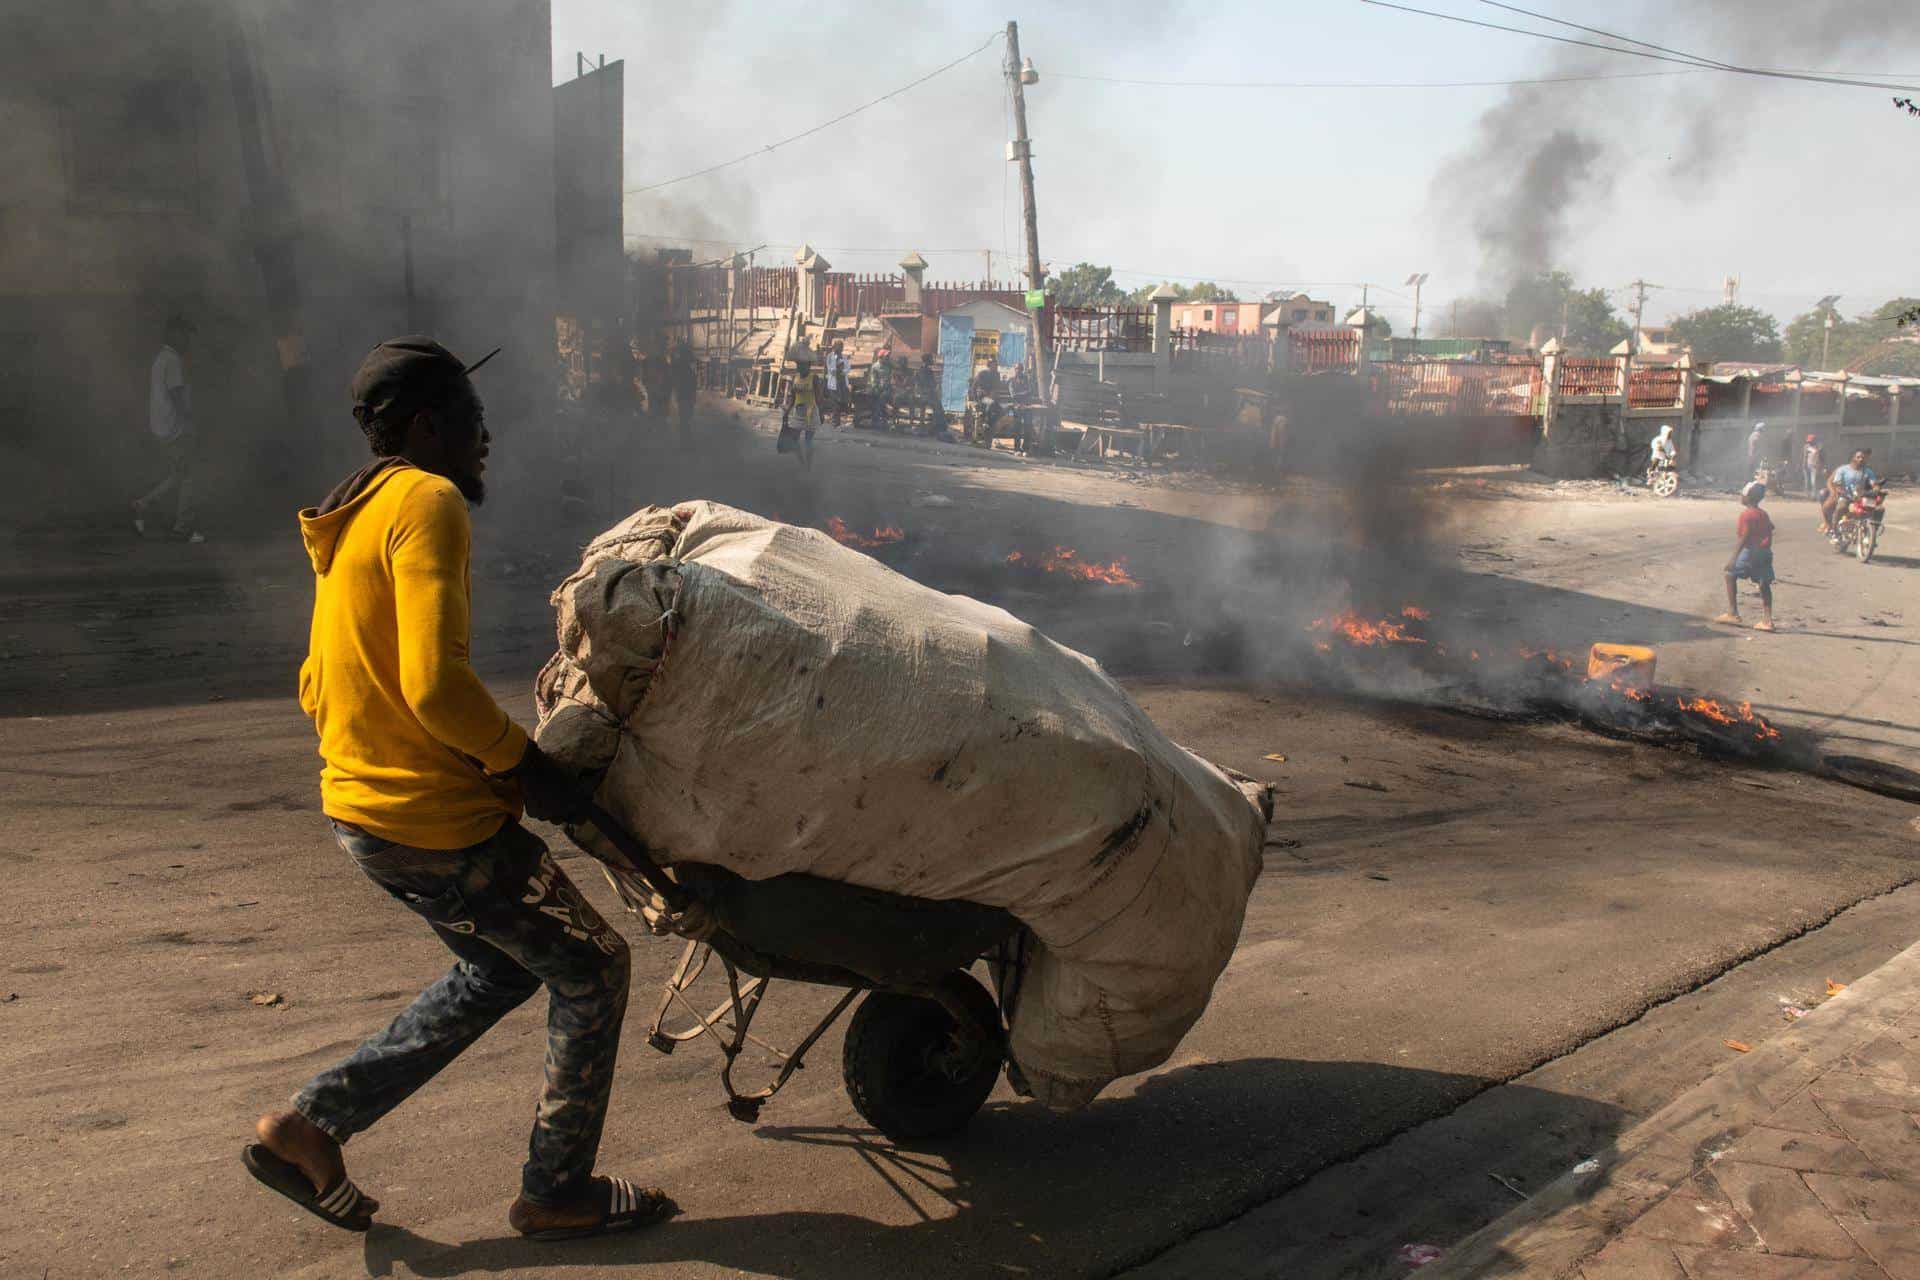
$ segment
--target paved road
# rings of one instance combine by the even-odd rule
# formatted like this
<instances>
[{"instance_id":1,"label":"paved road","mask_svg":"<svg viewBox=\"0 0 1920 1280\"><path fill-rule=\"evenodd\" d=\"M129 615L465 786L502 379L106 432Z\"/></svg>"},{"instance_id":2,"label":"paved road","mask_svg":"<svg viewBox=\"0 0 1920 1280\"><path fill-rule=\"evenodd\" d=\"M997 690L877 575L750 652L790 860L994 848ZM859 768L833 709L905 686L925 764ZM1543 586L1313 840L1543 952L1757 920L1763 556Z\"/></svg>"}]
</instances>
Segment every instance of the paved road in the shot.
<instances>
[{"instance_id":1,"label":"paved road","mask_svg":"<svg viewBox=\"0 0 1920 1280\"><path fill-rule=\"evenodd\" d=\"M1313 497L1155 487L941 451L832 442L812 491L754 455L738 468L766 511L907 523L902 566L932 581L997 597L1114 664L1178 741L1278 784L1281 806L1241 947L1208 1014L1172 1062L1064 1118L997 1096L964 1141L903 1151L863 1129L840 1091L833 1039L753 1129L722 1113L711 1054L651 1054L636 1001L605 1165L670 1187L688 1212L668 1229L544 1251L502 1237L539 1060L539 1010L522 1010L350 1152L392 1223L360 1242L331 1233L255 1191L233 1158L250 1117L370 1029L445 963L434 942L348 871L323 839L314 807L310 731L276 685L304 627L301 579L281 548L221 549L216 582L169 564L15 573L38 584L4 620L20 655L0 732L0 803L10 815L11 936L0 1072L16 1175L0 1193L0 1271L30 1274L451 1274L1087 1275L1178 1256L1180 1247L1478 1104L1484 1142L1550 1133L1572 1150L1607 1141L1650 1098L1679 1092L1714 1065L1715 1016L1673 1024L1666 1058L1602 1053L1605 1032L1703 997L1700 983L1799 934L1839 941L1775 982L1797 1000L1873 966L1905 921L1874 916L1874 898L1912 880L1910 807L1794 774L1744 772L1647 746L1281 686L1301 650L1296 607L1262 618L1259 602L1328 590L1344 576L1356 594L1426 585L1449 625L1564 645L1599 636L1660 639L1664 673L1845 727L1861 703L1815 697L1828 684L1905 689L1898 651L1855 622L1822 636L1783 586L1783 634L1720 633L1697 621L1718 569L1708 535L1731 522L1732 504L1444 490L1441 516L1409 530L1426 553L1406 556ZM489 669L525 673L537 653L548 552L483 532L477 572ZM1070 530L1087 555L1126 555L1144 588L1063 591L1010 574L1003 552ZM1907 566L1803 569L1790 520L1781 564L1833 620L1890 590ZM765 1030L790 1037L828 996L795 988L767 1008ZM1300 555L1300 512L1364 550ZM1465 1196L1433 1229L1465 1234L1500 1207ZM639 940L635 979L643 989L671 964L668 947ZM1431 1149L1397 1166L1429 1178L1447 1166ZM1526 1075L1579 1059L1591 1077ZM524 673L501 696L524 703Z\"/></svg>"}]
</instances>

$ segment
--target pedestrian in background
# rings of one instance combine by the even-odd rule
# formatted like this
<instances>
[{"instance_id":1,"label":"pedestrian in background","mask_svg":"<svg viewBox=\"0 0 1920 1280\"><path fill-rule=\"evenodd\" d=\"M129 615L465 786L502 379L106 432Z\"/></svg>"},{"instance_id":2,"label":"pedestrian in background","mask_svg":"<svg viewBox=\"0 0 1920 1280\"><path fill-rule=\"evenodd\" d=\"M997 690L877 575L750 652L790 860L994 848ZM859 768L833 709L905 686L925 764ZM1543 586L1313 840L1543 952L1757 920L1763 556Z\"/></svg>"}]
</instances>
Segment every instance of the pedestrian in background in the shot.
<instances>
[{"instance_id":1,"label":"pedestrian in background","mask_svg":"<svg viewBox=\"0 0 1920 1280\"><path fill-rule=\"evenodd\" d=\"M174 500L174 513L168 529L170 537L198 544L206 540L197 527L197 515L194 505L197 437L185 360L195 328L183 314L175 313L165 321L162 344L149 369L148 430L164 451L166 472L162 479L132 504L135 532L145 537L149 512L171 495Z\"/></svg>"},{"instance_id":2,"label":"pedestrian in background","mask_svg":"<svg viewBox=\"0 0 1920 1280\"><path fill-rule=\"evenodd\" d=\"M811 468L815 430L821 421L821 402L824 392L822 376L812 370L810 360L796 360L796 367L783 409L781 428L776 446L779 453L795 453L803 471Z\"/></svg>"},{"instance_id":3,"label":"pedestrian in background","mask_svg":"<svg viewBox=\"0 0 1920 1280\"><path fill-rule=\"evenodd\" d=\"M675 344L669 363L669 373L681 444L689 447L693 441L693 413L697 390L697 373L691 350L685 341Z\"/></svg>"},{"instance_id":4,"label":"pedestrian in background","mask_svg":"<svg viewBox=\"0 0 1920 1280\"><path fill-rule=\"evenodd\" d=\"M1775 526L1759 505L1766 495L1766 486L1756 480L1746 485L1741 494L1742 508L1736 523L1736 542L1733 555L1724 570L1728 609L1714 621L1736 625L1741 624L1737 599L1737 583L1742 578L1755 582L1761 599L1762 619L1753 628L1758 631L1774 632L1772 584L1775 580L1771 542Z\"/></svg>"},{"instance_id":5,"label":"pedestrian in background","mask_svg":"<svg viewBox=\"0 0 1920 1280\"><path fill-rule=\"evenodd\" d=\"M827 402L831 409L833 425L841 426L843 412L851 409L850 361L845 353L843 341L835 340L825 360L825 371Z\"/></svg>"},{"instance_id":6,"label":"pedestrian in background","mask_svg":"<svg viewBox=\"0 0 1920 1280\"><path fill-rule=\"evenodd\" d=\"M1756 479L1762 455L1765 435L1765 422L1755 422L1746 443L1747 459L1747 471L1749 480Z\"/></svg>"},{"instance_id":7,"label":"pedestrian in background","mask_svg":"<svg viewBox=\"0 0 1920 1280\"><path fill-rule=\"evenodd\" d=\"M1824 451L1817 434L1808 434L1805 439L1803 454L1803 467L1807 495L1818 498L1829 474L1825 464Z\"/></svg>"}]
</instances>

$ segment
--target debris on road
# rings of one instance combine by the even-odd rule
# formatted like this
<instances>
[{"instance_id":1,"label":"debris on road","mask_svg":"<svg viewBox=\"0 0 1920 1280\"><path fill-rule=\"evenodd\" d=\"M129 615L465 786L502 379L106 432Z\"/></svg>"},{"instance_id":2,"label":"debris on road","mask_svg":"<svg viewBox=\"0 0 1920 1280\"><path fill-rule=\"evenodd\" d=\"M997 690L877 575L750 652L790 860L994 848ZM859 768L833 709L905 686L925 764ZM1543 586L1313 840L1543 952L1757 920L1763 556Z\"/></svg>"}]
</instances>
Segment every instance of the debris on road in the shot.
<instances>
[{"instance_id":1,"label":"debris on road","mask_svg":"<svg viewBox=\"0 0 1920 1280\"><path fill-rule=\"evenodd\" d=\"M1510 1180L1496 1173L1489 1172L1488 1176L1500 1184L1521 1199L1525 1200L1529 1198L1527 1193L1522 1190Z\"/></svg>"},{"instance_id":2,"label":"debris on road","mask_svg":"<svg viewBox=\"0 0 1920 1280\"><path fill-rule=\"evenodd\" d=\"M284 1007L286 1002L283 996L277 992L259 991L250 994L248 998L251 1004L262 1007Z\"/></svg>"},{"instance_id":3,"label":"debris on road","mask_svg":"<svg viewBox=\"0 0 1920 1280\"><path fill-rule=\"evenodd\" d=\"M1288 757L1283 754L1277 753L1268 753L1262 757L1268 761L1278 763L1287 763Z\"/></svg>"},{"instance_id":4,"label":"debris on road","mask_svg":"<svg viewBox=\"0 0 1920 1280\"><path fill-rule=\"evenodd\" d=\"M1343 785L1352 788L1384 793L1389 790L1386 786L1378 782L1369 780L1346 780Z\"/></svg>"},{"instance_id":5,"label":"debris on road","mask_svg":"<svg viewBox=\"0 0 1920 1280\"><path fill-rule=\"evenodd\" d=\"M1443 1249L1429 1244L1403 1244L1396 1253L1396 1260L1413 1267L1422 1267L1438 1260L1443 1255Z\"/></svg>"},{"instance_id":6,"label":"debris on road","mask_svg":"<svg viewBox=\"0 0 1920 1280\"><path fill-rule=\"evenodd\" d=\"M1847 990L1847 984L1835 982L1829 978L1826 982L1826 994L1829 998L1837 995Z\"/></svg>"},{"instance_id":7,"label":"debris on road","mask_svg":"<svg viewBox=\"0 0 1920 1280\"><path fill-rule=\"evenodd\" d=\"M1734 1039L1727 1039L1722 1042L1730 1049L1740 1053L1746 1053L1751 1052L1752 1046L1742 1041Z\"/></svg>"}]
</instances>

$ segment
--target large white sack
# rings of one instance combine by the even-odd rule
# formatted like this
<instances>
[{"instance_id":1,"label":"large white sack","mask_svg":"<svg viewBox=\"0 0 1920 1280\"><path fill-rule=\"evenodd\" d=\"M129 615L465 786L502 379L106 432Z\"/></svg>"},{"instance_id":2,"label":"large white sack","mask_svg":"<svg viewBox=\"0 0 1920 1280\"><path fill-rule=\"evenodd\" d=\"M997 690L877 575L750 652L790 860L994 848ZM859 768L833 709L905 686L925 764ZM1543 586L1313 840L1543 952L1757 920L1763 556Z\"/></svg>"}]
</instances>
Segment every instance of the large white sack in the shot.
<instances>
[{"instance_id":1,"label":"large white sack","mask_svg":"<svg viewBox=\"0 0 1920 1280\"><path fill-rule=\"evenodd\" d=\"M823 535L707 501L640 511L589 544L581 568L554 592L560 649L537 685L540 746L577 769L605 772L598 799L666 860L718 864L753 880L796 871L919 897L968 900L1005 908L1025 923L1037 941L1011 1029L1011 1051L1038 1097L1053 1106L1082 1106L1112 1079L1163 1063L1200 1014L1235 944L1261 859L1263 820L1246 794L1217 769L1168 740L1093 660L1055 643L1001 609L924 587Z\"/></svg>"}]
</instances>

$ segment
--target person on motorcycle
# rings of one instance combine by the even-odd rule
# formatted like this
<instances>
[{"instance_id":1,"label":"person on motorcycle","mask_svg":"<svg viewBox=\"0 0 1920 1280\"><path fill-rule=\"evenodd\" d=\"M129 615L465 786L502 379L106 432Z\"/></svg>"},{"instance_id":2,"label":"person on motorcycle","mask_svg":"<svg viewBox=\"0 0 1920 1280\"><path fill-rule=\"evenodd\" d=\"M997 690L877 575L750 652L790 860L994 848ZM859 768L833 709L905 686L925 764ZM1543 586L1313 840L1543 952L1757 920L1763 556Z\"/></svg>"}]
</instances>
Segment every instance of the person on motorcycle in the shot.
<instances>
[{"instance_id":1,"label":"person on motorcycle","mask_svg":"<svg viewBox=\"0 0 1920 1280\"><path fill-rule=\"evenodd\" d=\"M1833 534L1837 527L1845 505L1862 493L1878 486L1880 480L1868 465L1872 449L1862 448L1855 451L1848 462L1833 472L1821 501L1822 521L1819 532Z\"/></svg>"},{"instance_id":2,"label":"person on motorcycle","mask_svg":"<svg viewBox=\"0 0 1920 1280\"><path fill-rule=\"evenodd\" d=\"M1772 613L1773 554L1771 544L1773 525L1771 519L1759 506L1766 493L1766 485L1756 481L1746 485L1741 494L1742 508L1736 523L1736 543L1733 555L1723 570L1727 597L1727 611L1716 618L1716 622L1739 625L1741 621L1737 599L1737 581L1742 578L1754 581L1761 599L1762 618L1753 629L1770 633L1775 630Z\"/></svg>"},{"instance_id":3,"label":"person on motorcycle","mask_svg":"<svg viewBox=\"0 0 1920 1280\"><path fill-rule=\"evenodd\" d=\"M1659 470L1672 469L1677 462L1677 448L1674 442L1672 425L1662 425L1650 445L1650 470Z\"/></svg>"}]
</instances>

